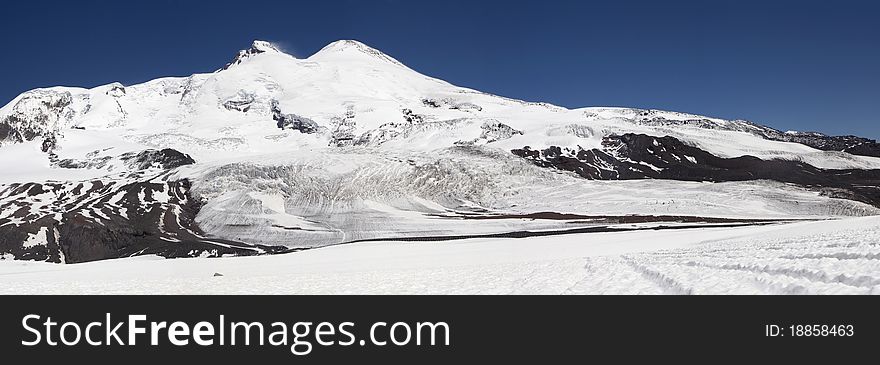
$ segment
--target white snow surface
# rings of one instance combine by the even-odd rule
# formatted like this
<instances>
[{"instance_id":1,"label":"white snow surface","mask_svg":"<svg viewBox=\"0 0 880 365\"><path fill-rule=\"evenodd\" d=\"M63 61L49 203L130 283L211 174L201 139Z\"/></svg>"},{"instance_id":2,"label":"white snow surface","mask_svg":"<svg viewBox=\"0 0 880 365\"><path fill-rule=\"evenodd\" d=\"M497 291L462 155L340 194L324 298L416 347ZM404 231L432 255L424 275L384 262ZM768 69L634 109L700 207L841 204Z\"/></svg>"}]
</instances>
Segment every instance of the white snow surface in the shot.
<instances>
[{"instance_id":1,"label":"white snow surface","mask_svg":"<svg viewBox=\"0 0 880 365\"><path fill-rule=\"evenodd\" d=\"M168 260L150 256L70 265L0 260L0 293L9 294L355 294L880 294L880 216L752 227L583 234L517 239L472 239L449 242L404 243L392 241L348 244L273 256L180 259Z\"/></svg>"},{"instance_id":2,"label":"white snow surface","mask_svg":"<svg viewBox=\"0 0 880 365\"><path fill-rule=\"evenodd\" d=\"M63 137L59 142L61 157L74 157L88 151L91 146L113 147L122 152L138 147L166 147L180 150L205 163L235 159L269 160L279 153L293 156L326 150L333 133L344 129L357 137L372 131L371 145L394 151L430 151L450 147L453 143L479 140L483 122L499 122L524 133L486 144L490 148L506 152L513 148L558 146L596 148L604 136L611 133L643 133L660 136L669 135L723 157L753 155L758 157L801 160L822 168L879 168L880 159L818 150L800 144L765 140L746 131L754 128L748 123L673 112L603 107L568 109L544 103L524 102L475 91L420 74L387 55L357 41L345 40L332 43L307 59L297 59L260 40L251 47L263 53L249 54L225 70L186 77L162 78L135 85L110 84L90 89L58 87L28 91L0 109L0 116L18 113L42 113L49 116L45 128L59 131ZM270 109L275 100L282 111L313 120L323 129L318 134L304 134L294 130L278 130ZM670 121L707 120L719 129L702 128L687 124L659 126L643 122L653 117ZM48 111L42 101L68 98L71 103L58 112ZM407 123L401 110L409 109L421 120ZM231 102L248 111L223 107ZM423 103L430 99L436 107Z\"/></svg>"},{"instance_id":3,"label":"white snow surface","mask_svg":"<svg viewBox=\"0 0 880 365\"><path fill-rule=\"evenodd\" d=\"M552 212L598 215L652 214L747 218L818 218L880 215L878 208L858 202L827 197L808 189L766 181L715 183L649 180L627 181L588 181L569 173L539 168L510 153L513 148L552 146L598 148L606 135L632 132L660 136L669 135L723 157L748 156L800 160L821 168L880 168L880 159L818 150L800 144L770 141L749 132L756 128L750 123L666 111L605 107L569 109L545 103L519 101L464 88L416 72L390 56L355 40L336 41L306 59L297 59L267 42L257 41L226 67L213 73L158 79L135 85L110 84L90 89L59 87L28 91L0 109L0 117L12 115L34 119L33 128L57 132L56 158L83 161L106 159L107 164L78 170L53 167L38 140L0 146L0 184L51 181L74 182L116 176L126 169L119 155L151 148L172 148L192 156L197 163L176 169L172 177L193 180L192 193L207 202L195 220L208 235L251 243L310 248L375 237L493 233L525 229L559 229L565 222L523 219L470 221L439 219L437 215L479 211L513 214ZM277 127L276 108L283 114L316 123L315 134Z\"/></svg>"}]
</instances>

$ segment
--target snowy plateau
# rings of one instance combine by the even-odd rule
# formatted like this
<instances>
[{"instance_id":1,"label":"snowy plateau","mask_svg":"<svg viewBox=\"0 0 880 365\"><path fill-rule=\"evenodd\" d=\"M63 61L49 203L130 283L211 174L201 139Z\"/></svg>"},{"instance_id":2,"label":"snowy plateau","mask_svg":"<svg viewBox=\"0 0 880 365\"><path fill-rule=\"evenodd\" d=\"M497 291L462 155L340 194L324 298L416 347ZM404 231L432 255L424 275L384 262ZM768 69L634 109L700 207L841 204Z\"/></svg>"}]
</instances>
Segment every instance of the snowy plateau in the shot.
<instances>
[{"instance_id":1,"label":"snowy plateau","mask_svg":"<svg viewBox=\"0 0 880 365\"><path fill-rule=\"evenodd\" d=\"M297 294L301 293L668 294L880 294L880 144L867 138L780 131L748 121L720 119L676 112L610 107L572 109L491 95L420 74L387 54L356 41L336 41L304 60L285 53L269 42L256 41L214 73L159 79L136 85L110 84L94 88L54 87L25 92L0 109L0 293L168 293Z\"/></svg>"}]
</instances>

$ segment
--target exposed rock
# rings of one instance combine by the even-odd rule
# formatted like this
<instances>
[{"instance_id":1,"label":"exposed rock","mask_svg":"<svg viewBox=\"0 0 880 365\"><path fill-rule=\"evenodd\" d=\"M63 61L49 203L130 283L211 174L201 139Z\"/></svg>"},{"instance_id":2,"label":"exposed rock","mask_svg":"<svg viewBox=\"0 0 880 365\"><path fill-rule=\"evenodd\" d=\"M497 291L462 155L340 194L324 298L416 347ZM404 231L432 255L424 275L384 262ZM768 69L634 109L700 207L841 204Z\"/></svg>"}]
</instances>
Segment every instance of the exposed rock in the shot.
<instances>
[{"instance_id":1,"label":"exposed rock","mask_svg":"<svg viewBox=\"0 0 880 365\"><path fill-rule=\"evenodd\" d=\"M269 42L257 40L253 42L250 48L246 50L242 50L226 65L221 70L226 70L235 65L241 64L244 60L252 56L259 54L270 52L277 52L281 53L281 51L276 47Z\"/></svg>"},{"instance_id":2,"label":"exposed rock","mask_svg":"<svg viewBox=\"0 0 880 365\"><path fill-rule=\"evenodd\" d=\"M112 158L111 156L103 156L103 157L91 159L82 160L74 159L64 159L56 161L54 165L60 168L73 169L100 169L105 167Z\"/></svg>"},{"instance_id":3,"label":"exposed rock","mask_svg":"<svg viewBox=\"0 0 880 365\"><path fill-rule=\"evenodd\" d=\"M114 83L111 87L106 93L107 95L118 98L126 95L126 91L125 87L121 84L117 83Z\"/></svg>"},{"instance_id":4,"label":"exposed rock","mask_svg":"<svg viewBox=\"0 0 880 365\"><path fill-rule=\"evenodd\" d=\"M422 101L423 105L434 108L446 107L450 109L463 110L471 110L482 111L482 107L478 105L468 102L457 102L451 98L436 99L424 98L420 101Z\"/></svg>"},{"instance_id":5,"label":"exposed rock","mask_svg":"<svg viewBox=\"0 0 880 365\"><path fill-rule=\"evenodd\" d=\"M156 168L169 169L196 163L190 156L173 149L166 148L161 150L145 150L135 154L131 153L123 154L120 158L125 161L129 168L136 170L142 170L152 168Z\"/></svg>"},{"instance_id":6,"label":"exposed rock","mask_svg":"<svg viewBox=\"0 0 880 365\"><path fill-rule=\"evenodd\" d=\"M339 117L334 117L331 121L332 128L330 145L340 146L345 146L354 144L355 138L355 127L356 123L354 119L355 115L353 108L349 107L343 116Z\"/></svg>"},{"instance_id":7,"label":"exposed rock","mask_svg":"<svg viewBox=\"0 0 880 365\"><path fill-rule=\"evenodd\" d=\"M52 135L46 136L43 141L41 145L41 151L44 152L50 152L54 150L56 148L57 142L56 136L53 133Z\"/></svg>"},{"instance_id":8,"label":"exposed rock","mask_svg":"<svg viewBox=\"0 0 880 365\"><path fill-rule=\"evenodd\" d=\"M381 125L376 129L366 131L354 140L353 144L362 146L371 145L379 145L404 135L406 131L411 124L405 123L398 123L392 122L390 123L385 123Z\"/></svg>"},{"instance_id":9,"label":"exposed rock","mask_svg":"<svg viewBox=\"0 0 880 365\"><path fill-rule=\"evenodd\" d=\"M272 101L271 108L273 114L273 118L277 123L278 128L283 129L292 129L300 131L302 133L316 133L319 129L319 125L311 119L292 114L286 114L282 113L277 101Z\"/></svg>"},{"instance_id":10,"label":"exposed rock","mask_svg":"<svg viewBox=\"0 0 880 365\"><path fill-rule=\"evenodd\" d=\"M452 119L450 120L433 121L421 123L399 122L391 122L382 124L378 128L366 131L354 140L354 145L366 145L377 146L393 140L406 138L430 131L441 131L454 129L467 119Z\"/></svg>"},{"instance_id":11,"label":"exposed rock","mask_svg":"<svg viewBox=\"0 0 880 365\"><path fill-rule=\"evenodd\" d=\"M773 140L800 143L820 150L829 151L839 151L857 155L876 157L880 157L880 144L876 140L854 136L829 136L819 133L786 132L786 133L771 134L766 137Z\"/></svg>"},{"instance_id":12,"label":"exposed rock","mask_svg":"<svg viewBox=\"0 0 880 365\"><path fill-rule=\"evenodd\" d=\"M785 132L769 127L742 120L728 121L719 121L703 118L695 118L679 120L671 120L656 115L659 111L651 110L642 110L637 113L637 117L634 122L641 125L654 126L688 126L706 129L738 131L753 134L769 140L798 143L825 151L838 151L858 155L876 157L880 157L880 144L876 140L849 135L845 136L830 136L815 132Z\"/></svg>"},{"instance_id":13,"label":"exposed rock","mask_svg":"<svg viewBox=\"0 0 880 365\"><path fill-rule=\"evenodd\" d=\"M253 94L245 93L240 93L237 97L226 101L222 104L225 109L233 111L246 112L250 110L252 105L255 101L255 97Z\"/></svg>"},{"instance_id":14,"label":"exposed rock","mask_svg":"<svg viewBox=\"0 0 880 365\"><path fill-rule=\"evenodd\" d=\"M482 111L482 107L478 105L471 103L459 103L451 106L450 109L463 110L471 110Z\"/></svg>"},{"instance_id":15,"label":"exposed rock","mask_svg":"<svg viewBox=\"0 0 880 365\"><path fill-rule=\"evenodd\" d=\"M479 138L489 143L510 138L515 135L523 135L523 132L515 129L503 123L496 121L491 122L486 122L481 125L482 132Z\"/></svg>"},{"instance_id":16,"label":"exposed rock","mask_svg":"<svg viewBox=\"0 0 880 365\"><path fill-rule=\"evenodd\" d=\"M423 105L434 108L439 108L447 104L444 101L436 99L432 99L424 98L422 100Z\"/></svg>"},{"instance_id":17,"label":"exposed rock","mask_svg":"<svg viewBox=\"0 0 880 365\"><path fill-rule=\"evenodd\" d=\"M15 140L15 137L18 135L11 125L5 120L2 122L0 122L0 142L5 141L11 141L20 142L20 140Z\"/></svg>"},{"instance_id":18,"label":"exposed rock","mask_svg":"<svg viewBox=\"0 0 880 365\"><path fill-rule=\"evenodd\" d=\"M582 149L574 150L555 146L542 150L534 150L528 147L511 150L516 155L522 157L541 167L549 167L573 172L585 178L607 180L646 179L644 178L718 182L729 181L743 181L763 179L795 184L828 192L834 189L836 196L844 196L848 199L860 201L880 207L880 170L840 170L820 169L798 161L778 160L764 160L751 156L728 158L718 157L698 148L686 145L673 137L654 137L641 134L625 134L604 137L602 149Z\"/></svg>"},{"instance_id":19,"label":"exposed rock","mask_svg":"<svg viewBox=\"0 0 880 365\"><path fill-rule=\"evenodd\" d=\"M72 102L72 95L68 92L61 92L45 90L37 90L26 93L12 108L11 113L0 119L0 145L7 143L19 143L36 139L40 137L53 137L61 128L63 123L71 119L71 112L68 108Z\"/></svg>"},{"instance_id":20,"label":"exposed rock","mask_svg":"<svg viewBox=\"0 0 880 365\"><path fill-rule=\"evenodd\" d=\"M0 253L11 255L17 259L73 263L146 254L154 254L166 257L219 256L227 254L250 255L285 250L277 247L257 246L222 239L207 239L193 221L202 204L190 195L190 184L189 180L157 181L146 179L141 181L94 180L85 182L12 184L0 187L0 210L12 214L0 216Z\"/></svg>"},{"instance_id":21,"label":"exposed rock","mask_svg":"<svg viewBox=\"0 0 880 365\"><path fill-rule=\"evenodd\" d=\"M404 108L406 109L402 109L403 116L406 121L413 124L422 123L425 121L425 116L419 114L415 114L411 109Z\"/></svg>"}]
</instances>

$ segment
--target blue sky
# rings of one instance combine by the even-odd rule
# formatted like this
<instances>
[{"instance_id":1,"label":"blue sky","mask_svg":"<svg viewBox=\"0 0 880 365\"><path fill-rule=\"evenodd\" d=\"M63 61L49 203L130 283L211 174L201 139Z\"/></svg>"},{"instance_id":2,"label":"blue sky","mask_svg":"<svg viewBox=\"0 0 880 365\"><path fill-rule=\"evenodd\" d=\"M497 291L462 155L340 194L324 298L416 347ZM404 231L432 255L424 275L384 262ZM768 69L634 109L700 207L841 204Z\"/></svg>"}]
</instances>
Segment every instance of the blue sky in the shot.
<instances>
[{"instance_id":1,"label":"blue sky","mask_svg":"<svg viewBox=\"0 0 880 365\"><path fill-rule=\"evenodd\" d=\"M831 134L854 134L880 139L880 20L880 2L862 1L492 1L352 1L84 1L6 2L0 27L0 105L31 88L59 85L91 87L115 81L132 84L163 76L181 76L218 69L255 38L277 42L297 57L306 57L336 39L357 39L390 54L416 70L461 85L513 98L549 102L568 107L597 106L627 106L681 111L733 119L748 119L781 129L815 130Z\"/></svg>"}]
</instances>

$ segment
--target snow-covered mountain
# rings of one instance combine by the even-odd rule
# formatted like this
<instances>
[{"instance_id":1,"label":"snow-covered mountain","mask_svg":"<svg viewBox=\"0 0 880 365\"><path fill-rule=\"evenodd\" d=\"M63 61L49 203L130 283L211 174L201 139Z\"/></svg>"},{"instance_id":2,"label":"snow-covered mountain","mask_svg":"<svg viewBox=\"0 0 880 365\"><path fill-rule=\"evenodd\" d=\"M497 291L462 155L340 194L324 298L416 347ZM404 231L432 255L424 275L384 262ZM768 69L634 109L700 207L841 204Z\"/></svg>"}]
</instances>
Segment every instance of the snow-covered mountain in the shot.
<instances>
[{"instance_id":1,"label":"snow-covered mountain","mask_svg":"<svg viewBox=\"0 0 880 365\"><path fill-rule=\"evenodd\" d=\"M172 257L264 254L377 238L436 239L490 236L547 234L571 230L632 229L695 225L761 224L781 220L880 214L880 145L867 139L784 132L745 121L732 121L674 112L620 108L568 109L544 103L519 101L464 88L420 74L390 56L357 41L345 40L330 44L306 59L297 59L267 42L256 41L216 72L181 78L163 78L136 85L111 84L89 89L62 87L33 90L16 97L0 111L0 255L20 259L78 262L150 253Z\"/></svg>"}]
</instances>

